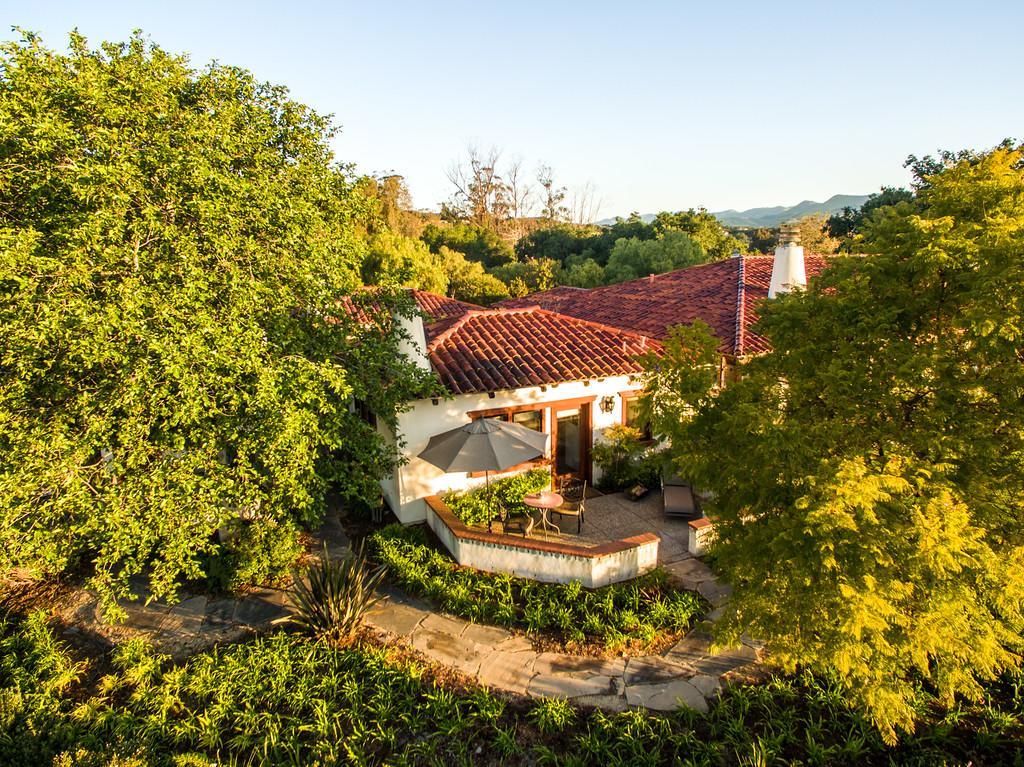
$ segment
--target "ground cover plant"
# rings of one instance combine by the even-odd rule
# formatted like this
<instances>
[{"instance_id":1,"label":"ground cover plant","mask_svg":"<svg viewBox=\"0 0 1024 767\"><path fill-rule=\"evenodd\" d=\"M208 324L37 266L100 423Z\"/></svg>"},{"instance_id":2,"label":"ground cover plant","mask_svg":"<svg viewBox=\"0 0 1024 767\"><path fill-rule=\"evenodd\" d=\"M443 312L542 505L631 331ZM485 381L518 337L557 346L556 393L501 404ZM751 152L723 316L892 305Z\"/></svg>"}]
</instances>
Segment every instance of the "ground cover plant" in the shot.
<instances>
[{"instance_id":1,"label":"ground cover plant","mask_svg":"<svg viewBox=\"0 0 1024 767\"><path fill-rule=\"evenodd\" d=\"M526 514L531 510L521 501L526 494L537 492L548 487L552 478L548 469L535 469L495 481L486 486L467 491L451 492L444 495L443 499L455 515L467 525L485 525L498 514L502 506L509 515Z\"/></svg>"},{"instance_id":2,"label":"ground cover plant","mask_svg":"<svg viewBox=\"0 0 1024 767\"><path fill-rule=\"evenodd\" d=\"M594 590L585 589L577 582L566 584L549 584L503 574L487 573L462 567L429 546L424 530L393 524L370 536L370 546L375 558L386 567L391 577L406 590L429 599L446 611L474 621L554 635L571 648L597 644L609 651L649 647L668 636L674 636L686 630L706 609L700 596L668 587L665 571L658 570L629 582L615 584Z\"/></svg>"},{"instance_id":3,"label":"ground cover plant","mask_svg":"<svg viewBox=\"0 0 1024 767\"><path fill-rule=\"evenodd\" d=\"M206 652L177 665L137 640L118 647L108 656L83 660L56 638L40 612L23 621L0 618L0 764L117 765L136 767L219 765L449 764L454 765L524 764L625 766L830 765L1021 765L1020 718L1024 712L1024 679L1010 676L989 687L987 703L936 715L933 698L921 691L914 702L920 726L894 747L886 746L871 723L851 709L840 685L805 675L775 679L765 685L729 688L705 716L684 710L664 717L636 711L615 714L577 709L562 702L507 699L474 687L439 681L431 668L399 648L378 646L366 641L342 648L284 633Z\"/></svg>"}]
</instances>

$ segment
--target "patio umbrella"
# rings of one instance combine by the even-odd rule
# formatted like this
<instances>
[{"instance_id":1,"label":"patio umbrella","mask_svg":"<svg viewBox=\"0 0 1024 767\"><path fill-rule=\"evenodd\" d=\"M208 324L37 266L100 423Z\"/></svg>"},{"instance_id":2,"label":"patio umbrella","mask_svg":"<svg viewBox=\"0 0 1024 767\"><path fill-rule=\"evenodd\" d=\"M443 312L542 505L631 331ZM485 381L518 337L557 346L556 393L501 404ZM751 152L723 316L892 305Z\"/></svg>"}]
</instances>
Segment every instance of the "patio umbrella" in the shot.
<instances>
[{"instance_id":1,"label":"patio umbrella","mask_svg":"<svg viewBox=\"0 0 1024 767\"><path fill-rule=\"evenodd\" d=\"M485 480L489 483L488 472L503 470L543 455L547 444L548 435L520 425L491 418L479 418L465 425L432 437L419 457L446 472L485 472Z\"/></svg>"}]
</instances>

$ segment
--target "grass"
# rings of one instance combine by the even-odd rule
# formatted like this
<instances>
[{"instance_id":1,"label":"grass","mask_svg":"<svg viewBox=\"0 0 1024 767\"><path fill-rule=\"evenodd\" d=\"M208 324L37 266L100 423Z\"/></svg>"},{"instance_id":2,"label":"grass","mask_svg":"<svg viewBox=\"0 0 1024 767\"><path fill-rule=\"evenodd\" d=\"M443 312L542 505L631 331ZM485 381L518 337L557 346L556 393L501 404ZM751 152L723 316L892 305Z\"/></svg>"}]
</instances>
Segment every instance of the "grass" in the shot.
<instances>
[{"instance_id":1,"label":"grass","mask_svg":"<svg viewBox=\"0 0 1024 767\"><path fill-rule=\"evenodd\" d=\"M695 594L667 587L665 571L658 570L634 580L593 590L584 589L578 582L567 584L549 584L503 574L484 573L460 566L427 545L426 536L420 528L407 528L395 523L370 536L370 549L377 561L386 567L390 576L407 591L427 598L443 610L473 621L553 635L570 648L596 643L611 652L629 648L641 651L669 635L674 636L686 630L705 609L704 601Z\"/></svg>"},{"instance_id":2,"label":"grass","mask_svg":"<svg viewBox=\"0 0 1024 767\"><path fill-rule=\"evenodd\" d=\"M399 650L360 643L343 648L289 634L275 634L243 644L205 652L177 665L136 640L117 648L111 657L84 662L54 637L41 613L24 621L0 620L0 765L117 765L127 767L222 765L557 765L648 766L677 764L698 767L765 764L814 765L1019 765L1024 762L1021 744L1022 678L1007 678L992 687L988 705L963 708L952 721L933 712L933 701L921 694L919 732L888 748L870 724L849 708L839 686L807 676L776 679L766 685L728 689L706 716L684 711L662 717L634 711L617 714L580 710L562 701L510 701L477 688L444 686L436 682L429 667ZM92 664L110 669L102 678L91 671Z\"/></svg>"}]
</instances>

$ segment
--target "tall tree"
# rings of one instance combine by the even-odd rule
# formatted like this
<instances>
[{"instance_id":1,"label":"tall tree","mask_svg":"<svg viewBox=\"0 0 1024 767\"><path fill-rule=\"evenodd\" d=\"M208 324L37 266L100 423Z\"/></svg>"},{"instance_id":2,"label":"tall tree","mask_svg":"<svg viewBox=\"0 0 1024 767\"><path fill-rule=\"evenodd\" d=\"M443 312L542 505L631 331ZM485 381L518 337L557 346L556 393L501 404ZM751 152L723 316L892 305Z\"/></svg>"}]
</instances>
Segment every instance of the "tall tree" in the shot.
<instances>
[{"instance_id":1,"label":"tall tree","mask_svg":"<svg viewBox=\"0 0 1024 767\"><path fill-rule=\"evenodd\" d=\"M260 524L317 523L330 483L352 497L365 496L393 464L394 450L348 408L352 397L365 400L384 421L393 423L400 403L427 390L427 382L398 353L394 330L358 325L339 309L339 300L357 287L363 250L354 221L365 216L346 170L331 158L329 121L239 68L212 65L201 71L138 37L94 50L76 33L66 56L48 49L34 36L3 46L0 62L0 302L0 565L22 565L50 574L87 563L107 606L128 593L129 578L145 572L154 597L173 596L178 580L203 576L205 559L217 553L216 529L239 515Z\"/></svg>"},{"instance_id":2,"label":"tall tree","mask_svg":"<svg viewBox=\"0 0 1024 767\"><path fill-rule=\"evenodd\" d=\"M730 257L737 250L742 251L743 243L728 232L716 217L703 208L674 212L660 212L651 224L656 235L661 235L669 231L679 231L688 235L699 244L710 260L719 260Z\"/></svg>"},{"instance_id":3,"label":"tall tree","mask_svg":"<svg viewBox=\"0 0 1024 767\"><path fill-rule=\"evenodd\" d=\"M824 214L813 214L797 220L795 225L799 236L799 241L807 253L822 254L833 254L837 252L841 243L839 239L832 235L828 223L828 217Z\"/></svg>"},{"instance_id":4,"label":"tall tree","mask_svg":"<svg viewBox=\"0 0 1024 767\"><path fill-rule=\"evenodd\" d=\"M605 281L609 284L666 272L705 262L708 258L700 245L688 235L682 232L669 230L662 237L651 240L641 240L637 238L620 239L615 245L604 271Z\"/></svg>"},{"instance_id":5,"label":"tall tree","mask_svg":"<svg viewBox=\"0 0 1024 767\"><path fill-rule=\"evenodd\" d=\"M981 697L981 683L1020 663L1024 617L1024 215L1024 162L1020 149L1001 148L985 154L940 163L919 179L919 200L877 210L866 222L861 245L871 258L841 257L806 290L765 303L759 327L774 351L746 364L738 381L716 394L711 387L717 343L704 331L683 329L669 340L667 357L650 366L650 404L657 429L671 437L673 457L680 471L714 495L707 508L716 523L715 564L735 589L720 627L725 640L736 640L743 630L766 640L778 661L834 672L891 741L897 728L913 729L915 687L924 682L952 704L956 696Z\"/></svg>"},{"instance_id":6,"label":"tall tree","mask_svg":"<svg viewBox=\"0 0 1024 767\"><path fill-rule=\"evenodd\" d=\"M548 222L552 223L568 221L570 214L569 208L565 204L567 189L563 186L558 186L555 182L552 168L547 165L541 165L537 173L537 182L541 190L540 203L541 207L540 216Z\"/></svg>"},{"instance_id":7,"label":"tall tree","mask_svg":"<svg viewBox=\"0 0 1024 767\"><path fill-rule=\"evenodd\" d=\"M514 204L513 195L499 167L501 153L496 147L484 152L471 145L466 151L466 157L451 164L447 172L447 176L455 191L449 207L458 214L460 219L478 226L497 229L510 217ZM515 164L517 180L520 175Z\"/></svg>"},{"instance_id":8,"label":"tall tree","mask_svg":"<svg viewBox=\"0 0 1024 767\"><path fill-rule=\"evenodd\" d=\"M858 208L845 207L841 212L831 215L826 222L828 230L832 237L848 240L859 233L865 222L875 210L895 205L902 202L911 202L914 198L914 193L908 189L892 187L882 187L880 192L871 194L865 202ZM917 159L911 158L912 162Z\"/></svg>"}]
</instances>

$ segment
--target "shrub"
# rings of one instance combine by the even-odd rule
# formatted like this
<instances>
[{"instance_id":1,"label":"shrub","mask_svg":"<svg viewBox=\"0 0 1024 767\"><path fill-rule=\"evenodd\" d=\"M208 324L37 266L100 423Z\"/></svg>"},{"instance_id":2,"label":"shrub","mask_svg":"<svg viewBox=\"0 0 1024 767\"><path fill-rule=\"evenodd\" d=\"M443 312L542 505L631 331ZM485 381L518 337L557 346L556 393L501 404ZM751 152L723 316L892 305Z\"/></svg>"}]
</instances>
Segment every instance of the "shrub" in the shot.
<instances>
[{"instance_id":1,"label":"shrub","mask_svg":"<svg viewBox=\"0 0 1024 767\"><path fill-rule=\"evenodd\" d=\"M247 585L266 585L280 580L296 562L302 552L298 527L292 520L280 523L272 519L257 519L250 522L239 520L231 526L219 553L210 558L207 568L208 580L215 587L231 591Z\"/></svg>"},{"instance_id":2,"label":"shrub","mask_svg":"<svg viewBox=\"0 0 1024 767\"><path fill-rule=\"evenodd\" d=\"M365 555L364 543L340 559L330 559L325 548L322 558L306 570L306 578L295 576L291 597L298 612L290 620L316 635L338 639L350 637L354 634L364 613L382 599L375 591L385 574L385 567L370 567Z\"/></svg>"},{"instance_id":3,"label":"shrub","mask_svg":"<svg viewBox=\"0 0 1024 767\"><path fill-rule=\"evenodd\" d=\"M579 582L552 584L501 574L492 574L461 567L428 545L421 528L405 528L395 523L375 533L368 539L375 558L387 569L390 576L407 590L430 599L442 609L474 621L555 634L570 645L598 641L612 651L635 643L649 644L665 633L683 631L703 612L704 603L697 595L668 587L666 573L660 569L629 582L614 584L595 590L584 589Z\"/></svg>"},{"instance_id":4,"label":"shrub","mask_svg":"<svg viewBox=\"0 0 1024 767\"><path fill-rule=\"evenodd\" d=\"M530 510L522 501L524 495L545 489L550 483L550 473L547 469L539 468L500 479L490 483L489 487L481 487L466 491L453 492L445 494L443 499L455 515L467 525L484 525L498 514L499 504L505 507L510 515L525 514Z\"/></svg>"},{"instance_id":5,"label":"shrub","mask_svg":"<svg viewBox=\"0 0 1024 767\"><path fill-rule=\"evenodd\" d=\"M568 727L575 721L578 711L566 698L542 698L535 702L528 715L542 734L546 734L564 731Z\"/></svg>"},{"instance_id":6,"label":"shrub","mask_svg":"<svg viewBox=\"0 0 1024 767\"><path fill-rule=\"evenodd\" d=\"M354 645L342 648L282 633L207 651L179 664L143 645L116 652L111 672L92 687L78 681L70 691L60 679L76 662L40 616L22 623L0 620L0 765L162 766L320 764L514 764L701 765L772 763L819 765L886 765L1021 764L1022 675L1014 672L986 686L986 705L963 704L952 710L937 706L935 696L922 688L914 705L920 716L916 734L903 734L901 744L888 748L870 722L851 708L838 683L804 673L775 678L763 685L728 687L705 715L686 710L662 716L639 711L586 713L562 701L539 702L524 711L482 688L456 692L438 686L423 665L385 648Z\"/></svg>"},{"instance_id":7,"label":"shrub","mask_svg":"<svg viewBox=\"0 0 1024 767\"><path fill-rule=\"evenodd\" d=\"M619 491L640 484L650 488L658 485L665 458L664 451L652 447L641 439L642 435L639 430L625 425L615 425L604 430L604 440L596 442L593 448L593 460L601 470L601 476L597 483L598 489L607 492Z\"/></svg>"}]
</instances>

